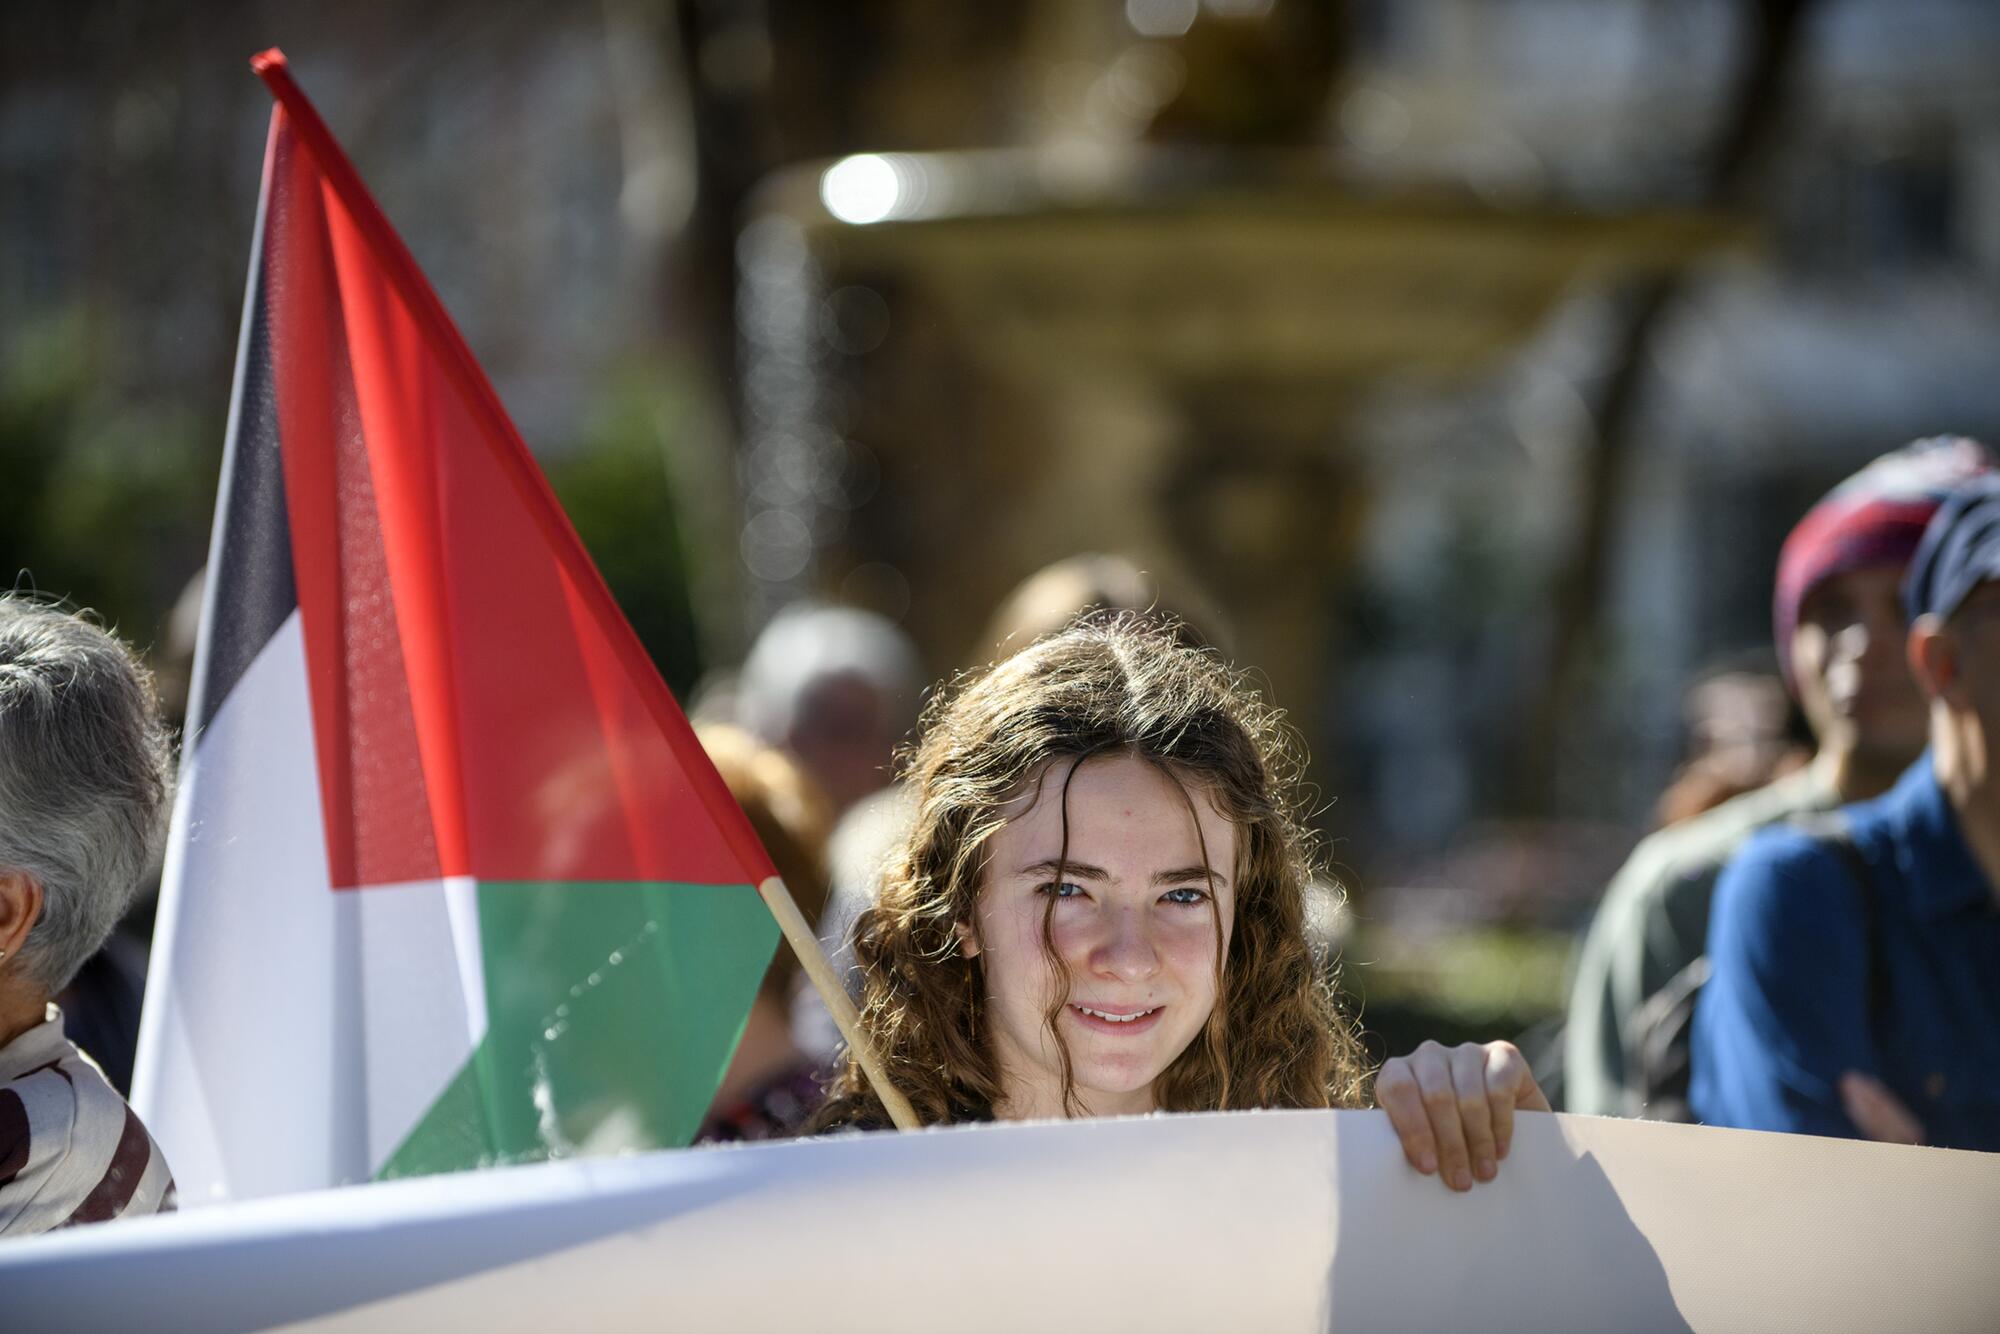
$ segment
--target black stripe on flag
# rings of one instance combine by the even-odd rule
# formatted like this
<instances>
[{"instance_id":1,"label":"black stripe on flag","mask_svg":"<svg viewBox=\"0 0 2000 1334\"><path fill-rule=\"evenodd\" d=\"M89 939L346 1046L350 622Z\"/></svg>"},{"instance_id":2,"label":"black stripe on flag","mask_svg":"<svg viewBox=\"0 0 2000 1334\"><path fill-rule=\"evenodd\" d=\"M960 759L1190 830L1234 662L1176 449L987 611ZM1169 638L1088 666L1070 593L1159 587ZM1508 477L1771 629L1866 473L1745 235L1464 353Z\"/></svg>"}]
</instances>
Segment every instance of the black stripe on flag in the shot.
<instances>
[{"instance_id":1,"label":"black stripe on flag","mask_svg":"<svg viewBox=\"0 0 2000 1334\"><path fill-rule=\"evenodd\" d=\"M238 400L233 404L208 575L201 674L195 684L190 714L197 736L212 721L231 689L297 606L280 446L275 382L268 336L261 216L248 310L239 350Z\"/></svg>"}]
</instances>

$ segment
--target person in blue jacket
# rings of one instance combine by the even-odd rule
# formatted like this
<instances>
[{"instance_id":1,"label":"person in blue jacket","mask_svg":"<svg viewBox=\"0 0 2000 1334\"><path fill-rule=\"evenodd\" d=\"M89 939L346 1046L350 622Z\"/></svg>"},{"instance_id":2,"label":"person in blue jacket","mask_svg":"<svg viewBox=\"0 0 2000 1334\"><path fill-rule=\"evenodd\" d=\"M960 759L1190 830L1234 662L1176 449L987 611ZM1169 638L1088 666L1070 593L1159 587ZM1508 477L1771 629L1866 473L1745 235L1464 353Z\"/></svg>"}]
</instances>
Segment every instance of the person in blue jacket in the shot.
<instances>
[{"instance_id":1,"label":"person in blue jacket","mask_svg":"<svg viewBox=\"0 0 2000 1334\"><path fill-rule=\"evenodd\" d=\"M1929 748L1885 796L1843 808L1833 824L1773 826L1749 842L1719 880L1707 947L1714 970L1695 1007L1690 1102L1697 1118L1708 1124L2000 1151L2000 709L2000 477L1967 481L1945 502L1925 532L1904 584L1908 658L1929 707Z\"/></svg>"}]
</instances>

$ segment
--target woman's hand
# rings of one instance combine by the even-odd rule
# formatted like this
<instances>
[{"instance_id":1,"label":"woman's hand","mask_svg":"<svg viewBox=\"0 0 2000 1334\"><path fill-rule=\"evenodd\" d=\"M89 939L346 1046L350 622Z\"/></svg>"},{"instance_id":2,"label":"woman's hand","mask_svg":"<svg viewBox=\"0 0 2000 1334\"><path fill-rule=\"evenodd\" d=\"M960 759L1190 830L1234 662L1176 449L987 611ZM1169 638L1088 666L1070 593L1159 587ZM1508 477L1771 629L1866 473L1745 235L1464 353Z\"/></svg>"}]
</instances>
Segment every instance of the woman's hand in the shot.
<instances>
[{"instance_id":1,"label":"woman's hand","mask_svg":"<svg viewBox=\"0 0 2000 1334\"><path fill-rule=\"evenodd\" d=\"M1392 1058L1381 1069L1374 1084L1377 1104L1390 1115L1408 1162L1422 1174L1438 1173L1446 1186L1459 1191L1471 1190L1474 1180L1491 1181L1511 1148L1516 1110L1551 1111L1549 1101L1538 1086L1522 1053L1511 1042L1467 1043L1449 1049L1428 1040L1407 1056Z\"/></svg>"},{"instance_id":2,"label":"woman's hand","mask_svg":"<svg viewBox=\"0 0 2000 1334\"><path fill-rule=\"evenodd\" d=\"M1905 1104L1879 1080L1858 1071L1848 1071L1839 1080L1839 1091L1844 1108L1850 1119L1866 1138L1882 1142L1916 1145L1924 1143L1923 1125Z\"/></svg>"}]
</instances>

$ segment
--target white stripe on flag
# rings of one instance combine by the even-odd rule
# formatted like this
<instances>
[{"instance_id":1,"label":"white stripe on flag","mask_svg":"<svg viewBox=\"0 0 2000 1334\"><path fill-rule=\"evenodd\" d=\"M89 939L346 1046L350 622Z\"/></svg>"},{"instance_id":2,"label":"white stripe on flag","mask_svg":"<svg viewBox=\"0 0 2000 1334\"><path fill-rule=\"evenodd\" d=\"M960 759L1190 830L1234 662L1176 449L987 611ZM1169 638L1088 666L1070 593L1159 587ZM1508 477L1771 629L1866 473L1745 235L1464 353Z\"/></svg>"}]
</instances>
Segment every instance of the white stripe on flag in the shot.
<instances>
[{"instance_id":1,"label":"white stripe on flag","mask_svg":"<svg viewBox=\"0 0 2000 1334\"><path fill-rule=\"evenodd\" d=\"M477 916L470 884L423 883L334 892L330 889L300 617L294 613L253 661L186 759L170 840L133 1099L169 1159L185 1205L284 1193L370 1178L455 1076L485 1030L483 991L468 1006L465 985L479 983Z\"/></svg>"},{"instance_id":2,"label":"white stripe on flag","mask_svg":"<svg viewBox=\"0 0 2000 1334\"><path fill-rule=\"evenodd\" d=\"M488 1027L483 954L477 900L477 881L470 877L448 877L444 882L445 899L462 994L466 1009L467 1034L473 1046L483 1039Z\"/></svg>"},{"instance_id":3,"label":"white stripe on flag","mask_svg":"<svg viewBox=\"0 0 2000 1334\"><path fill-rule=\"evenodd\" d=\"M482 989L469 1007L465 985L483 986L474 880L468 878L368 887L336 896L359 924L359 995L353 999L361 1014L359 1067L366 1070L367 1177L379 1171L464 1066L485 1032L486 1010Z\"/></svg>"}]
</instances>

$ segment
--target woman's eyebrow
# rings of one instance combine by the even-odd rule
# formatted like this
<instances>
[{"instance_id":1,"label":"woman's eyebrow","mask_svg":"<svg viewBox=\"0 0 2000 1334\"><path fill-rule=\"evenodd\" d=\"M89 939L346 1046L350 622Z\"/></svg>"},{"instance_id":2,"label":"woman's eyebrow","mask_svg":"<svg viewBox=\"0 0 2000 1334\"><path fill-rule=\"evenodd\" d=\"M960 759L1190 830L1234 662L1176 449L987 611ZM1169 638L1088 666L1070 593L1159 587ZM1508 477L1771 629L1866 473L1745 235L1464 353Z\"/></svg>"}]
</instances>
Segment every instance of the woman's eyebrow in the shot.
<instances>
[{"instance_id":1,"label":"woman's eyebrow","mask_svg":"<svg viewBox=\"0 0 2000 1334\"><path fill-rule=\"evenodd\" d=\"M1188 867L1158 872L1152 878L1154 885L1160 885L1193 882L1206 882L1212 878L1214 883L1219 886L1225 886L1229 883L1227 877L1204 866L1197 865Z\"/></svg>"},{"instance_id":2,"label":"woman's eyebrow","mask_svg":"<svg viewBox=\"0 0 2000 1334\"><path fill-rule=\"evenodd\" d=\"M1021 868L1017 874L1024 876L1035 876L1061 874L1080 878L1100 881L1109 879L1108 871L1096 866L1071 860L1044 859Z\"/></svg>"}]
</instances>

